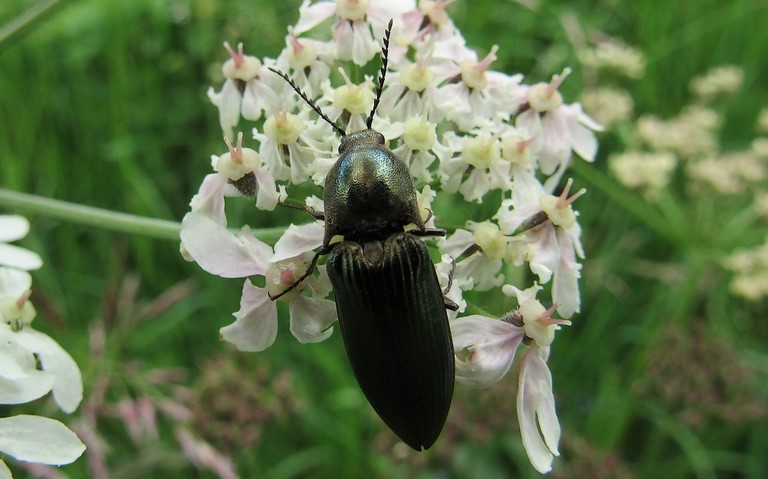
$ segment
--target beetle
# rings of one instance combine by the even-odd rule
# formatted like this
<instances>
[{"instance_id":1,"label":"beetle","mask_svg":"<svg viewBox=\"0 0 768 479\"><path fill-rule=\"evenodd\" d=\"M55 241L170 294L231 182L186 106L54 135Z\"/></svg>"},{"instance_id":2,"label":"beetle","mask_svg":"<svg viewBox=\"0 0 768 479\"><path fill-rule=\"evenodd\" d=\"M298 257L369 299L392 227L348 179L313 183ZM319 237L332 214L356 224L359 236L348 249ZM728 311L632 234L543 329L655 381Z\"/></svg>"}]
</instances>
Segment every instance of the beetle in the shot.
<instances>
[{"instance_id":1,"label":"beetle","mask_svg":"<svg viewBox=\"0 0 768 479\"><path fill-rule=\"evenodd\" d=\"M387 147L384 136L371 128L386 77L388 48L392 24L390 20L383 39L381 68L373 107L366 121L367 129L348 134L334 122L282 71L273 68L313 109L341 135L338 159L327 174L324 186L325 212L309 211L314 217L325 221L324 239L306 271L287 289L273 299L293 289L313 272L321 255L327 255L326 268L334 291L338 318L346 353L359 386L378 415L403 441L415 450L427 449L434 443L443 428L452 400L455 370L454 353L446 309L457 309L456 305L444 297L426 245L419 237L444 236L446 231L426 227L419 212L413 180L407 165ZM331 243L338 234L344 238L341 242ZM406 225L415 225L415 229L405 230Z\"/></svg>"}]
</instances>

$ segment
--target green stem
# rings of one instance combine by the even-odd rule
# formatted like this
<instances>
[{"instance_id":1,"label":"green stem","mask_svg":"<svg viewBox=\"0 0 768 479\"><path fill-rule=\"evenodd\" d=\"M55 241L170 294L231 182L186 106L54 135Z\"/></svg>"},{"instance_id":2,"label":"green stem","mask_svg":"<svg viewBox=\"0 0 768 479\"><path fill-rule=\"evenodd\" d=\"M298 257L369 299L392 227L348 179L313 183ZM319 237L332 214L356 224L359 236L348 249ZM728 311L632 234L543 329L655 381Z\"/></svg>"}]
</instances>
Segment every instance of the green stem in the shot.
<instances>
[{"instance_id":1,"label":"green stem","mask_svg":"<svg viewBox=\"0 0 768 479\"><path fill-rule=\"evenodd\" d=\"M181 229L181 225L177 222L144 217L88 206L7 190L0 187L0 206L25 212L38 214L70 222L119 232L164 239L178 240Z\"/></svg>"},{"instance_id":2,"label":"green stem","mask_svg":"<svg viewBox=\"0 0 768 479\"><path fill-rule=\"evenodd\" d=\"M77 224L95 227L105 230L131 234L140 236L178 241L182 225L178 222L145 217L57 200L0 188L0 207L17 210L24 212L37 214ZM283 225L278 227L262 228L251 230L255 237L263 241L274 243L286 229Z\"/></svg>"},{"instance_id":3,"label":"green stem","mask_svg":"<svg viewBox=\"0 0 768 479\"><path fill-rule=\"evenodd\" d=\"M37 24L53 13L60 7L64 6L67 2L63 0L45 0L33 5L24 12L16 17L0 29L0 52L7 48L29 31Z\"/></svg>"}]
</instances>

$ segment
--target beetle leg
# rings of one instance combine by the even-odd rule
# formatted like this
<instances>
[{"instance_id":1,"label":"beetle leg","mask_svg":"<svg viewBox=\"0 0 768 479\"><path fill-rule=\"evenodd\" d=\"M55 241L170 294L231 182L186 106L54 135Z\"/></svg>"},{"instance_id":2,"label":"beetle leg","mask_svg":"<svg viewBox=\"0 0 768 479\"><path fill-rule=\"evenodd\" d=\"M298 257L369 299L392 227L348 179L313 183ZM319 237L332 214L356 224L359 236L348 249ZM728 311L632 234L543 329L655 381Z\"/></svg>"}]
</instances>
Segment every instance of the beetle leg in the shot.
<instances>
[{"instance_id":1,"label":"beetle leg","mask_svg":"<svg viewBox=\"0 0 768 479\"><path fill-rule=\"evenodd\" d=\"M448 282L446 286L442 291L443 295L443 299L445 308L452 311L456 311L459 309L459 305L447 297L447 295L452 287L453 279L456 267L456 262L454 258L451 258L451 269L448 275Z\"/></svg>"},{"instance_id":2,"label":"beetle leg","mask_svg":"<svg viewBox=\"0 0 768 479\"><path fill-rule=\"evenodd\" d=\"M283 202L279 202L280 206L286 207L303 211L312 216L315 220L319 220L324 221L325 219L325 213L323 212L317 211L313 208L306 206L301 206Z\"/></svg>"},{"instance_id":3,"label":"beetle leg","mask_svg":"<svg viewBox=\"0 0 768 479\"><path fill-rule=\"evenodd\" d=\"M272 301L276 300L289 292L293 290L308 277L310 276L315 269L320 256L326 254L330 251L331 247L330 245L325 245L317 252L316 252L311 261L310 264L304 273L290 286L281 292L274 296L267 294Z\"/></svg>"},{"instance_id":4,"label":"beetle leg","mask_svg":"<svg viewBox=\"0 0 768 479\"><path fill-rule=\"evenodd\" d=\"M459 305L451 300L445 296L443 298L445 308L451 311L456 311L459 309Z\"/></svg>"},{"instance_id":5,"label":"beetle leg","mask_svg":"<svg viewBox=\"0 0 768 479\"><path fill-rule=\"evenodd\" d=\"M446 235L446 231L444 229L434 228L427 228L423 229L416 229L408 230L408 233L415 235L413 236L426 237L431 237L438 236L442 237Z\"/></svg>"},{"instance_id":6,"label":"beetle leg","mask_svg":"<svg viewBox=\"0 0 768 479\"><path fill-rule=\"evenodd\" d=\"M451 269L448 275L448 282L446 286L443 290L443 295L447 295L450 290L452 286L454 273L455 273L456 266L456 262L454 258L451 258Z\"/></svg>"}]
</instances>

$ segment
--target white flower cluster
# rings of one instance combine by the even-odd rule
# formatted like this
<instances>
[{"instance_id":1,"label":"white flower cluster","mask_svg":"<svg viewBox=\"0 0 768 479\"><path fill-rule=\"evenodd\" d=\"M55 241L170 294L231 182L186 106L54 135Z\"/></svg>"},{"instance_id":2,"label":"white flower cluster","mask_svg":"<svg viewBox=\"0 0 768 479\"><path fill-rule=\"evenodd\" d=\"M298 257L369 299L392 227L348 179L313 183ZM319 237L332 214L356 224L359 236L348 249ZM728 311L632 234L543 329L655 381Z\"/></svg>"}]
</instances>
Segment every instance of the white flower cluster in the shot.
<instances>
[{"instance_id":1,"label":"white flower cluster","mask_svg":"<svg viewBox=\"0 0 768 479\"><path fill-rule=\"evenodd\" d=\"M244 147L241 135L224 155L212 157L215 172L206 176L183 221L182 253L213 275L246 278L236 322L220 330L223 338L243 350L260 351L270 346L276 338L278 314L273 297L290 290L279 298L289 303L291 333L301 342L319 342L330 336L337 315L324 265L308 264L323 241L323 222L289 226L273 247L257 239L247 225L233 227L225 213L225 196L249 197L259 209L271 211L303 182L323 186L327 173L338 157L339 135L271 68L285 72L327 117L347 132L363 130L376 95L374 77L349 78L350 71L377 71L382 37L389 21L393 19L387 76L372 128L384 135L391 150L410 167L426 227L435 227L444 212L432 207L435 197L446 195L466 204L467 211L490 198L502 198L495 213L483 221L470 221L436 242L443 259L436 267L442 281L454 280L447 297L460 306L459 312L449 312L457 359L457 381L481 388L495 383L507 372L518 347L527 338L520 379L519 416L525 446L536 469L547 472L557 451L559 432L546 360L555 329L569 321L550 319L554 312L567 319L579 311L580 229L572 204L585 190L570 194L571 180L555 194L575 154L592 162L598 148L594 132L602 128L585 114L579 104L566 104L558 89L571 71L567 69L544 84L524 85L522 77L491 70L498 47L481 58L469 47L444 10L451 1L375 0L304 1L297 24L288 30L285 49L275 58L256 59L225 45L231 57L224 65L225 84L218 92L211 88L208 95L218 108L223 134L229 139L242 120L262 120L253 131L254 149ZM501 320L478 315L458 316L465 310L464 291L498 291L517 298L520 307ZM506 283L505 265L528 266L538 281L525 290ZM553 306L547 310L535 296L546 284ZM322 200L312 196L303 199L308 211L323 211ZM294 285L314 265L317 273Z\"/></svg>"},{"instance_id":2,"label":"white flower cluster","mask_svg":"<svg viewBox=\"0 0 768 479\"><path fill-rule=\"evenodd\" d=\"M22 216L2 215L0 219L0 404L23 404L37 399L50 392L58 405L64 412L72 413L82 400L83 389L80 371L73 359L54 339L30 326L37 312L29 299L31 288L31 277L28 271L42 267L42 259L31 251L5 243L23 238L29 230L29 223ZM81 455L85 447L76 435L59 421L44 417L29 415L17 415L0 419L0 451L19 460L54 465L70 464ZM13 477L6 464L0 459L0 479Z\"/></svg>"}]
</instances>

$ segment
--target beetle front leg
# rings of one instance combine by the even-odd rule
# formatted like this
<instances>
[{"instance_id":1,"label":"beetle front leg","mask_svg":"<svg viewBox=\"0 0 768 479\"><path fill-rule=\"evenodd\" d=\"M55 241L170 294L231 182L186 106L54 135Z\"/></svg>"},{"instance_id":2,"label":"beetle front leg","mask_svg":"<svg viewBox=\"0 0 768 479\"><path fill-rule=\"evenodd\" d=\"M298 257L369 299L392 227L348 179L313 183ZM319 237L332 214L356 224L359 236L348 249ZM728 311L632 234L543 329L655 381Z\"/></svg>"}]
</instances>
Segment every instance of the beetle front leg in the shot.
<instances>
[{"instance_id":1,"label":"beetle front leg","mask_svg":"<svg viewBox=\"0 0 768 479\"><path fill-rule=\"evenodd\" d=\"M310 215L316 220L325 221L325 213L323 212L317 211L313 208L306 206L301 206L283 202L279 202L280 206L286 207L303 211Z\"/></svg>"},{"instance_id":2,"label":"beetle front leg","mask_svg":"<svg viewBox=\"0 0 768 479\"><path fill-rule=\"evenodd\" d=\"M320 256L329 252L333 248L329 245L323 245L320 250L316 252L305 272L292 284L287 288L274 296L268 293L269 298L274 301L293 290L307 278L310 276L315 269Z\"/></svg>"},{"instance_id":3,"label":"beetle front leg","mask_svg":"<svg viewBox=\"0 0 768 479\"><path fill-rule=\"evenodd\" d=\"M444 237L446 234L446 230L438 228L427 228L423 229L416 229L408 230L407 232L415 236L422 237Z\"/></svg>"}]
</instances>

